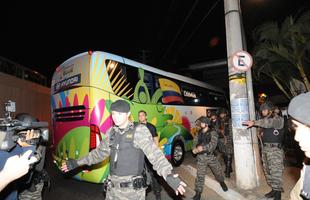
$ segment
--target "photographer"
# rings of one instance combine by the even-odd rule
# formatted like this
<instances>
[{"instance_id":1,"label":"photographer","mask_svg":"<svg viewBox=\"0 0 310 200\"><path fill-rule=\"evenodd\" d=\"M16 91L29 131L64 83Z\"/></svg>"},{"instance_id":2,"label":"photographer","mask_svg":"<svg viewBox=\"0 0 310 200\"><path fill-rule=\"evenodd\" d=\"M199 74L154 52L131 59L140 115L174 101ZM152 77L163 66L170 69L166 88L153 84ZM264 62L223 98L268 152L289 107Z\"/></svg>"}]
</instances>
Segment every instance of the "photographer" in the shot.
<instances>
[{"instance_id":1,"label":"photographer","mask_svg":"<svg viewBox=\"0 0 310 200\"><path fill-rule=\"evenodd\" d=\"M16 116L16 120L11 118L11 113L15 111L15 102L9 101L5 103L5 118L0 118L0 171L4 168L5 164L10 157L24 155L26 151L31 150L32 154L36 159L37 161L41 160L26 176L11 183L0 193L0 199L10 200L23 199L29 199L17 195L17 189L21 190L25 189L30 190L30 189L38 194L38 198L36 199L41 199L41 193L44 183L41 184L40 190L36 189L35 184L39 181L33 181L38 178L36 176L38 172L42 174L43 170L45 152L45 148L41 144L48 141L48 122L40 122L29 114L23 113ZM44 179L47 177L45 172L44 174ZM35 195L31 195L32 197Z\"/></svg>"}]
</instances>

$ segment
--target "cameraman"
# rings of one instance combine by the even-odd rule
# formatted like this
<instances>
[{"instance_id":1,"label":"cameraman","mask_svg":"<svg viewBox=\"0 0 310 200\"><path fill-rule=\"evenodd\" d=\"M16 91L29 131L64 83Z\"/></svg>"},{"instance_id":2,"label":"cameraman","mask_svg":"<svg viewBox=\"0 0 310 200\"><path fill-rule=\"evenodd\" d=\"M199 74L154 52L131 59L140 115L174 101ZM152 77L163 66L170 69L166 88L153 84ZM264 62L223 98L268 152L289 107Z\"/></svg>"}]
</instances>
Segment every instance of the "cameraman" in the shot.
<instances>
[{"instance_id":1,"label":"cameraman","mask_svg":"<svg viewBox=\"0 0 310 200\"><path fill-rule=\"evenodd\" d=\"M35 153L36 147L32 145L30 145L26 142L34 138L35 138L33 129L32 131L28 130L26 134L25 141L20 141L22 140L18 139L17 144L12 150L8 151L6 151L0 150L0 169L1 171L4 167L6 162L9 158L13 156L18 155L18 156L23 154L27 151L30 150ZM0 194L0 199L11 200L17 200L18 198L17 190L18 188L22 183L23 182L18 182L19 179L18 179L7 186Z\"/></svg>"}]
</instances>

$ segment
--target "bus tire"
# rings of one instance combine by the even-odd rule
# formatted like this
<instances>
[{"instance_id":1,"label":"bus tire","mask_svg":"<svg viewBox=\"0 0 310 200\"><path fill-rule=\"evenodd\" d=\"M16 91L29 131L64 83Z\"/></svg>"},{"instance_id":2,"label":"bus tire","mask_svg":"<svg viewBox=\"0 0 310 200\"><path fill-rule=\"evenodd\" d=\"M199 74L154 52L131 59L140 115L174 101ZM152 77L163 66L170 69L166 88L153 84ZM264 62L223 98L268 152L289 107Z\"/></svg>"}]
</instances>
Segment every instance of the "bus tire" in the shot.
<instances>
[{"instance_id":1,"label":"bus tire","mask_svg":"<svg viewBox=\"0 0 310 200\"><path fill-rule=\"evenodd\" d=\"M171 162L173 166L180 166L182 163L184 159L185 154L185 150L183 142L181 140L177 140L173 142L171 156Z\"/></svg>"}]
</instances>

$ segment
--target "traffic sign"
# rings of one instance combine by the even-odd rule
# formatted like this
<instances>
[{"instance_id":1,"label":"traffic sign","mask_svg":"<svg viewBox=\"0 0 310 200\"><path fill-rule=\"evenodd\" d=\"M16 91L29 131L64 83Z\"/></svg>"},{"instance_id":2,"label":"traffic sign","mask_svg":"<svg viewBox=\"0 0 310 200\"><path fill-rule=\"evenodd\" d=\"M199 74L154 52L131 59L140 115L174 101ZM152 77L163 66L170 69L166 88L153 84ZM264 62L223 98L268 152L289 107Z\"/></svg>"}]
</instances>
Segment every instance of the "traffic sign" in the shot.
<instances>
[{"instance_id":1,"label":"traffic sign","mask_svg":"<svg viewBox=\"0 0 310 200\"><path fill-rule=\"evenodd\" d=\"M247 71L252 67L253 61L252 57L248 52L244 51L239 51L235 53L234 53L231 60L232 60L232 64L235 69L239 71Z\"/></svg>"}]
</instances>

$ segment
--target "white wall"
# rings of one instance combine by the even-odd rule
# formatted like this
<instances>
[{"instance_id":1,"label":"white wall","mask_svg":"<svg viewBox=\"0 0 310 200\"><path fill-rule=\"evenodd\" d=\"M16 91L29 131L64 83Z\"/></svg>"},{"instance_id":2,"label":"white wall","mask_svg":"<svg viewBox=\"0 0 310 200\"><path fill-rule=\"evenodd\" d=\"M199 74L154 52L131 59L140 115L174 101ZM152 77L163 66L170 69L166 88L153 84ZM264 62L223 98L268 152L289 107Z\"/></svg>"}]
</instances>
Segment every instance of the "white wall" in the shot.
<instances>
[{"instance_id":1,"label":"white wall","mask_svg":"<svg viewBox=\"0 0 310 200\"><path fill-rule=\"evenodd\" d=\"M41 121L47 121L51 125L50 88L42 86L38 84L25 80L20 79L10 75L5 74L0 72L0 118L4 118L4 103L10 100L16 102L16 112L13 116L18 113L28 113L39 119Z\"/></svg>"}]
</instances>

